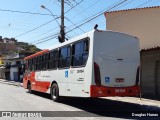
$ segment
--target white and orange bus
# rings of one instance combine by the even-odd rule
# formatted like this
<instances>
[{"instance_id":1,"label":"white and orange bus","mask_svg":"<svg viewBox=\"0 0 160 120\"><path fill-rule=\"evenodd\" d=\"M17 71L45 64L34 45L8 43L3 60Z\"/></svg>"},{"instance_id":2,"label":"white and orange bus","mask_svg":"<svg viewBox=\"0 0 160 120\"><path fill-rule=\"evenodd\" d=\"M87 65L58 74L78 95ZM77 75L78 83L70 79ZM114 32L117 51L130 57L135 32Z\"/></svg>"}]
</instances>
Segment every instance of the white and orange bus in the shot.
<instances>
[{"instance_id":1,"label":"white and orange bus","mask_svg":"<svg viewBox=\"0 0 160 120\"><path fill-rule=\"evenodd\" d=\"M31 94L32 90L51 94L51 96L54 101L58 101L60 96L86 97L96 97L119 96L138 96L140 91L139 82L139 65L140 67L139 41L136 37L122 33L115 32L111 31L106 31L94 30L55 46L51 49L47 49L27 57L24 59L26 66L23 81L23 85Z\"/></svg>"}]
</instances>

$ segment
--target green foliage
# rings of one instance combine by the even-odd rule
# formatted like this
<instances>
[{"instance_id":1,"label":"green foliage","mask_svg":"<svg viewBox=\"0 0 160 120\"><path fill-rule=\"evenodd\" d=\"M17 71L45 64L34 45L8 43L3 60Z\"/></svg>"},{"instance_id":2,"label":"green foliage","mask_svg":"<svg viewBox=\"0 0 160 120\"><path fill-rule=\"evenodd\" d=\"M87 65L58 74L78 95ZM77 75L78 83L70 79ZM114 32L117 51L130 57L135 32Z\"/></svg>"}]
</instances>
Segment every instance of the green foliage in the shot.
<instances>
[{"instance_id":1,"label":"green foliage","mask_svg":"<svg viewBox=\"0 0 160 120\"><path fill-rule=\"evenodd\" d=\"M16 45L18 49L17 52L20 53L24 53L22 52L29 53L35 53L40 51L42 50L38 48L34 45L29 44L25 42L17 42Z\"/></svg>"}]
</instances>

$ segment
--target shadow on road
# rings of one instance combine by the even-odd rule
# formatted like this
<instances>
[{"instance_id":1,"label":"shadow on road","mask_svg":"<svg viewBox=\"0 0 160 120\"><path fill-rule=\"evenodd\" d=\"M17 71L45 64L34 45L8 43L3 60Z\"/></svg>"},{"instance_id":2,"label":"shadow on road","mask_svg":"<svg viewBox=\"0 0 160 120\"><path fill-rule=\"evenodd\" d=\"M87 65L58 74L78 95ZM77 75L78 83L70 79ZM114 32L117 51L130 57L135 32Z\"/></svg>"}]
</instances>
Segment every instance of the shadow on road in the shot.
<instances>
[{"instance_id":1,"label":"shadow on road","mask_svg":"<svg viewBox=\"0 0 160 120\"><path fill-rule=\"evenodd\" d=\"M118 101L106 99L100 98L86 98L68 97L61 97L60 102L60 103L68 105L76 108L81 109L81 110L87 112L84 114L88 114L88 112L91 116L92 118L92 114L94 116L114 117L119 118L124 118L128 119L129 118L135 118L133 117L132 117L132 113L139 113L137 114L144 113L156 113L160 111L160 109L158 108L153 107L149 106L136 104L132 103ZM49 94L47 94L43 93L35 92L32 94L36 95L47 98L47 99L51 99ZM140 118L139 116L138 119Z\"/></svg>"}]
</instances>

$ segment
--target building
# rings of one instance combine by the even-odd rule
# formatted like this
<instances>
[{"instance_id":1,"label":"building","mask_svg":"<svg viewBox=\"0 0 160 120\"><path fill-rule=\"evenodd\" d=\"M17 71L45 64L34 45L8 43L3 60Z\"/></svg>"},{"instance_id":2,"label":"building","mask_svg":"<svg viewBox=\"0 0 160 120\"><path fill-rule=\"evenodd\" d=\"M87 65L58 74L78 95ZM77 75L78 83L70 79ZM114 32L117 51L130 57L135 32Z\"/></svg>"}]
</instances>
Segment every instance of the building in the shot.
<instances>
[{"instance_id":1,"label":"building","mask_svg":"<svg viewBox=\"0 0 160 120\"><path fill-rule=\"evenodd\" d=\"M18 53L14 54L11 54L6 56L4 62L6 68L5 73L6 79L9 80L13 80L18 82L22 82L22 80L24 69L24 61L23 59L27 56L33 54L31 53Z\"/></svg>"},{"instance_id":2,"label":"building","mask_svg":"<svg viewBox=\"0 0 160 120\"><path fill-rule=\"evenodd\" d=\"M142 94L145 95L159 95L160 97L160 37L159 33L160 23L159 25L160 17L160 6L154 6L156 7L151 7L141 8L122 10L106 12L105 14L106 20L106 29L125 33L138 37L140 39L141 59L141 82Z\"/></svg>"},{"instance_id":3,"label":"building","mask_svg":"<svg viewBox=\"0 0 160 120\"><path fill-rule=\"evenodd\" d=\"M0 37L0 55L4 54L11 53L17 49L16 46L17 45L14 43L18 42L13 38L9 38L11 39L7 38L3 38L3 40L1 35Z\"/></svg>"}]
</instances>

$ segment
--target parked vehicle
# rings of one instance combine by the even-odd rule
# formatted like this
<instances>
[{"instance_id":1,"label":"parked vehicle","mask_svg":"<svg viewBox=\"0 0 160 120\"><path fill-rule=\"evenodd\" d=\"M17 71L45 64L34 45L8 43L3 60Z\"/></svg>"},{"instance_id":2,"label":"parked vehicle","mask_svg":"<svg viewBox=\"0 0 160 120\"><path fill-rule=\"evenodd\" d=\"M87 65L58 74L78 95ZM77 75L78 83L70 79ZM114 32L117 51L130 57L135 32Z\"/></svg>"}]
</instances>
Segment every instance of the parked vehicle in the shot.
<instances>
[{"instance_id":1,"label":"parked vehicle","mask_svg":"<svg viewBox=\"0 0 160 120\"><path fill-rule=\"evenodd\" d=\"M47 49L27 57L24 59L26 66L23 82L24 88L28 89L30 93L33 90L48 93L50 93L53 100L58 101L60 96L86 97L96 97L119 96L139 96L139 65L140 67L139 41L136 37L122 33L115 32L111 31L106 31L94 30L77 37L55 46L51 49Z\"/></svg>"}]
</instances>

